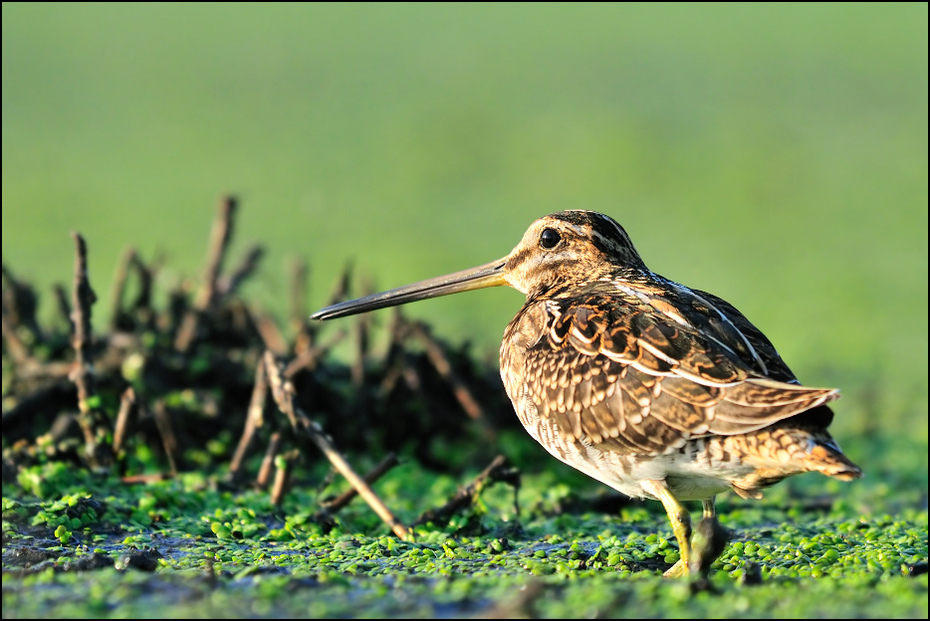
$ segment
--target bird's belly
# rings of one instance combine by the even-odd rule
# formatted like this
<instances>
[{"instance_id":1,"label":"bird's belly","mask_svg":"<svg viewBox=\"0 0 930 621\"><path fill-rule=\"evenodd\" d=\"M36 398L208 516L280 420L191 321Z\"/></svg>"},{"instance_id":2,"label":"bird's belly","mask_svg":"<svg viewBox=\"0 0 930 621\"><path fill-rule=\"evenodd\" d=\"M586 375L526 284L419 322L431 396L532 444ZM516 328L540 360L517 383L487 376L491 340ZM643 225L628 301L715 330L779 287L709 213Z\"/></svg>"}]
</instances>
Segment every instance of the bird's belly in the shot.
<instances>
[{"instance_id":1,"label":"bird's belly","mask_svg":"<svg viewBox=\"0 0 930 621\"><path fill-rule=\"evenodd\" d=\"M642 488L641 481L665 481L673 495L680 500L704 500L730 489L730 482L750 473L753 468L737 459L718 459L717 442L698 439L690 441L681 448L660 454L640 454L624 452L608 442L568 441L553 422L537 414L535 406L523 402L519 417L528 433L557 459L614 489L631 497L657 499Z\"/></svg>"},{"instance_id":2,"label":"bird's belly","mask_svg":"<svg viewBox=\"0 0 930 621\"><path fill-rule=\"evenodd\" d=\"M705 500L730 489L730 481L750 473L751 467L734 465L709 469L685 450L663 455L623 455L611 450L604 450L594 446L585 446L583 451L561 453L550 450L551 454L567 464L622 493L632 497L659 500L642 488L641 481L664 481L673 495L680 500Z\"/></svg>"}]
</instances>

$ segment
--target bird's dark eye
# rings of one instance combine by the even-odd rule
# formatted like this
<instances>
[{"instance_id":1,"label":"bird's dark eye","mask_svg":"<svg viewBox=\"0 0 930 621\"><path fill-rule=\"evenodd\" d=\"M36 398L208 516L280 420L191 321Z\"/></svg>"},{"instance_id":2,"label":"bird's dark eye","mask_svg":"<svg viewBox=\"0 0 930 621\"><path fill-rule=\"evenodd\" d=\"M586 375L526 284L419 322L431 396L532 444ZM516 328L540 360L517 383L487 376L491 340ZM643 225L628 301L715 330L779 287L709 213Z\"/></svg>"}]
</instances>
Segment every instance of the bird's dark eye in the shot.
<instances>
[{"instance_id":1,"label":"bird's dark eye","mask_svg":"<svg viewBox=\"0 0 930 621\"><path fill-rule=\"evenodd\" d=\"M561 240L561 236L557 231L551 228L545 228L542 232L540 238L540 245L545 249L553 249Z\"/></svg>"}]
</instances>

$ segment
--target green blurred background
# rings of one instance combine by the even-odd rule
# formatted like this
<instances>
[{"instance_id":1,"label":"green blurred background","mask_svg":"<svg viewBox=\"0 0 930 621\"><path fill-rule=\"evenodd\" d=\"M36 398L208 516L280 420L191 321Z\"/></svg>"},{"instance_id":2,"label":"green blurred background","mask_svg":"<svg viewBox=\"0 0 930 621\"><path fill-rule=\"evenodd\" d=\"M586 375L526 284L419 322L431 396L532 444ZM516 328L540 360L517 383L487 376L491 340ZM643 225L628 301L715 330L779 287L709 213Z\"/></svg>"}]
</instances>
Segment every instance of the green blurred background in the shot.
<instances>
[{"instance_id":1,"label":"green blurred background","mask_svg":"<svg viewBox=\"0 0 930 621\"><path fill-rule=\"evenodd\" d=\"M96 322L101 323L117 259L126 246L134 243L148 260L163 252L162 289L200 273L216 199L226 191L243 198L231 261L251 242L263 242L270 253L246 292L282 315L288 299L286 261L298 255L310 260L312 309L322 305L347 259L379 289L488 262L509 252L533 219L559 209L586 208L606 212L626 227L648 265L665 276L716 293L733 303L766 332L804 383L842 387L836 428L848 451L867 470L902 459L895 450L873 457L870 441L905 442L927 488L927 4L610 4L426 5L2 4L2 230L3 260L17 275L35 281L51 314L51 283L69 283L74 255L68 231L80 230L89 243L91 279L101 299ZM407 314L432 321L441 336L495 356L502 330L522 302L515 291L490 290L415 304Z\"/></svg>"}]
</instances>

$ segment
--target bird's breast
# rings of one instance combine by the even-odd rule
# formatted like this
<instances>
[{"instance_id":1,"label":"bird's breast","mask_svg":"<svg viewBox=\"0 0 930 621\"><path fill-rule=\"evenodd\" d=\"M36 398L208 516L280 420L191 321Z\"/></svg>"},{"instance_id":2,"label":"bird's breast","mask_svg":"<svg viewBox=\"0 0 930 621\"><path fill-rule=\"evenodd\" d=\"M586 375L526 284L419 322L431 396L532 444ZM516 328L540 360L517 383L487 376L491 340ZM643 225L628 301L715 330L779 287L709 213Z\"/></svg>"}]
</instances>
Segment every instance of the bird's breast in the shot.
<instances>
[{"instance_id":1,"label":"bird's breast","mask_svg":"<svg viewBox=\"0 0 930 621\"><path fill-rule=\"evenodd\" d=\"M500 350L500 369L502 380L508 395L513 403L518 415L523 420L518 402L525 390L527 350L539 343L546 333L549 319L545 301L538 301L526 305L514 318L506 328Z\"/></svg>"}]
</instances>

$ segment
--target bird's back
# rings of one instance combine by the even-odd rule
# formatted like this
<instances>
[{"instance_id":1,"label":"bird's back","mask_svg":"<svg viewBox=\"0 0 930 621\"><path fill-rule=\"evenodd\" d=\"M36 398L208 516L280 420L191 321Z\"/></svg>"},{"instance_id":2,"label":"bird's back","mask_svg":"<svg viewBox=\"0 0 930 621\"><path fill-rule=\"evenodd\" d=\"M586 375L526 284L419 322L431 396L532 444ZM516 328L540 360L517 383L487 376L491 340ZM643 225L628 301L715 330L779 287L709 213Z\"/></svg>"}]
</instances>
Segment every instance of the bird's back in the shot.
<instances>
[{"instance_id":1,"label":"bird's back","mask_svg":"<svg viewBox=\"0 0 930 621\"><path fill-rule=\"evenodd\" d=\"M654 277L601 279L574 290L552 291L529 300L507 328L501 348L501 375L520 419L531 434L559 459L626 493L639 492L638 479L667 479L680 498L705 498L731 487L741 495L755 496L757 490L798 472L816 470L845 479L860 475L857 467L844 457L826 430L833 414L825 404L839 397L837 390L801 386L767 338L736 309L716 296Z\"/></svg>"}]
</instances>

